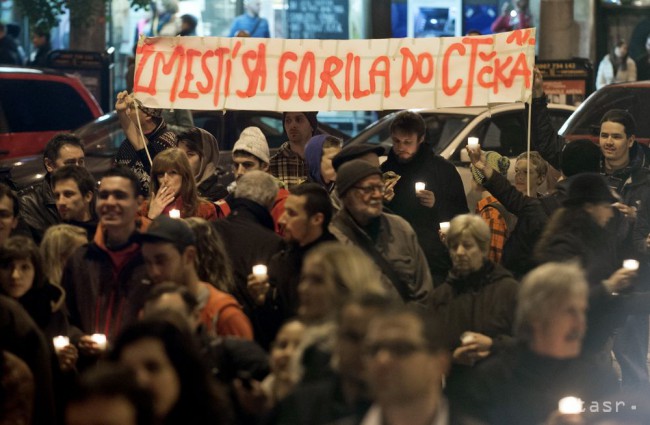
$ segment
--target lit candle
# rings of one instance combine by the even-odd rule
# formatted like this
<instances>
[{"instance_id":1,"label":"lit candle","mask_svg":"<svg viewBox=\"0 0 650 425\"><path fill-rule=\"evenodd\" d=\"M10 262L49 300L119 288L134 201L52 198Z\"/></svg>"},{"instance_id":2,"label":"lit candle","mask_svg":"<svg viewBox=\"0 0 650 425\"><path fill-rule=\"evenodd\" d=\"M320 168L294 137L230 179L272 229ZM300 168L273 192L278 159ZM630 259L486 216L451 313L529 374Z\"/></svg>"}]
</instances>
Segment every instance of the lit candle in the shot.
<instances>
[{"instance_id":1,"label":"lit candle","mask_svg":"<svg viewBox=\"0 0 650 425\"><path fill-rule=\"evenodd\" d=\"M478 137L468 137L468 142L467 144L470 149L475 150L479 148L480 148L479 141Z\"/></svg>"},{"instance_id":2,"label":"lit candle","mask_svg":"<svg viewBox=\"0 0 650 425\"><path fill-rule=\"evenodd\" d=\"M441 222L440 225L440 229L443 233L447 233L448 229L449 231L450 223L448 222Z\"/></svg>"},{"instance_id":3,"label":"lit candle","mask_svg":"<svg viewBox=\"0 0 650 425\"><path fill-rule=\"evenodd\" d=\"M53 344L57 353L61 351L61 350L69 345L69 337L65 336L57 336L53 338Z\"/></svg>"},{"instance_id":4,"label":"lit candle","mask_svg":"<svg viewBox=\"0 0 650 425\"><path fill-rule=\"evenodd\" d=\"M96 333L96 334L91 335L91 340L97 344L100 350L105 350L107 346L107 339L105 335L103 334Z\"/></svg>"},{"instance_id":5,"label":"lit candle","mask_svg":"<svg viewBox=\"0 0 650 425\"><path fill-rule=\"evenodd\" d=\"M623 261L623 268L627 269L628 270L634 271L638 270L639 266L639 261L638 261L634 259L627 259Z\"/></svg>"},{"instance_id":6,"label":"lit candle","mask_svg":"<svg viewBox=\"0 0 650 425\"><path fill-rule=\"evenodd\" d=\"M252 271L255 276L259 278L265 278L267 274L267 266L262 264L257 265L253 266Z\"/></svg>"},{"instance_id":7,"label":"lit candle","mask_svg":"<svg viewBox=\"0 0 650 425\"><path fill-rule=\"evenodd\" d=\"M416 193L420 191L425 190L426 185L425 182L416 182L415 185L415 189Z\"/></svg>"},{"instance_id":8,"label":"lit candle","mask_svg":"<svg viewBox=\"0 0 650 425\"><path fill-rule=\"evenodd\" d=\"M578 414L582 413L583 402L580 398L569 396L570 397L565 397L560 400L558 404L558 409L561 414Z\"/></svg>"},{"instance_id":9,"label":"lit candle","mask_svg":"<svg viewBox=\"0 0 650 425\"><path fill-rule=\"evenodd\" d=\"M181 218L181 215L180 210L176 209L171 209L169 212L169 216L170 218L179 219Z\"/></svg>"},{"instance_id":10,"label":"lit candle","mask_svg":"<svg viewBox=\"0 0 650 425\"><path fill-rule=\"evenodd\" d=\"M464 332L461 336L461 341L463 345L466 345L471 343L475 341L475 336L469 332Z\"/></svg>"}]
</instances>

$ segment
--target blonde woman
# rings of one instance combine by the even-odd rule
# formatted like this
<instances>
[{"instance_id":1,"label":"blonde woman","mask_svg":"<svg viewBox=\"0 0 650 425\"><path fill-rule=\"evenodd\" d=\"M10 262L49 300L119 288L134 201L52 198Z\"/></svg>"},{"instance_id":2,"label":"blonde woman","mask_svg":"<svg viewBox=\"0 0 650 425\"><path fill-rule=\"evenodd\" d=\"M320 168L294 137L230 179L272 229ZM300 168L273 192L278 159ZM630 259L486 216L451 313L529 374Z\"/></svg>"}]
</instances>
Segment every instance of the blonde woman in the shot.
<instances>
[{"instance_id":1,"label":"blonde woman","mask_svg":"<svg viewBox=\"0 0 650 425\"><path fill-rule=\"evenodd\" d=\"M46 231L40 245L40 250L43 260L45 277L48 282L56 286L61 287L61 279L64 267L71 254L79 247L88 243L87 234L83 228L67 224L59 224L49 227Z\"/></svg>"}]
</instances>

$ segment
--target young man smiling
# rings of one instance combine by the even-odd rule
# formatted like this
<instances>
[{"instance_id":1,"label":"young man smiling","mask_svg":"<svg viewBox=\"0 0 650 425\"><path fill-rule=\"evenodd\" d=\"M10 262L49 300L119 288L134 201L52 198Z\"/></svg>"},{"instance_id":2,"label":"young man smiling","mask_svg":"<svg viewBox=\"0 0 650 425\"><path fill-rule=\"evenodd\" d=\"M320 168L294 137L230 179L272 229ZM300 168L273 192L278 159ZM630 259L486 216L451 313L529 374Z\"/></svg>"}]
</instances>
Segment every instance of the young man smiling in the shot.
<instances>
[{"instance_id":1,"label":"young man smiling","mask_svg":"<svg viewBox=\"0 0 650 425\"><path fill-rule=\"evenodd\" d=\"M109 341L125 326L136 320L150 286L137 237L136 216L142 200L140 195L138 178L132 171L124 167L117 167L108 171L100 181L96 210L99 217L99 224L93 241L75 251L67 262L62 279L66 292L66 299L71 324L79 328L84 335L80 338L79 347L84 354L97 354L100 348L88 335L96 333L105 334Z\"/></svg>"}]
</instances>

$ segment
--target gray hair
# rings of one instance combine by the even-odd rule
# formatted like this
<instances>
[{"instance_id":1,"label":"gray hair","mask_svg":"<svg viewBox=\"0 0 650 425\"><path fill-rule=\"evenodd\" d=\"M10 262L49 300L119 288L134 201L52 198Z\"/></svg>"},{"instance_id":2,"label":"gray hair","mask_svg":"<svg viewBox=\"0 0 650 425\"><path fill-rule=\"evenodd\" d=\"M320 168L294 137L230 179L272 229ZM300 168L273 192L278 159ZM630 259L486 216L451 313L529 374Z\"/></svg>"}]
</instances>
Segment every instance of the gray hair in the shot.
<instances>
[{"instance_id":1,"label":"gray hair","mask_svg":"<svg viewBox=\"0 0 650 425\"><path fill-rule=\"evenodd\" d=\"M553 321L561 307L565 305L566 301L574 297L588 297L588 286L584 272L578 264L573 262L567 263L550 262L534 269L524 277L518 296L518 302L515 314L514 333L517 338L526 342L533 341L533 323L549 323Z\"/></svg>"},{"instance_id":2,"label":"gray hair","mask_svg":"<svg viewBox=\"0 0 650 425\"><path fill-rule=\"evenodd\" d=\"M463 214L465 215L460 215L451 220L449 229L447 233L447 243L450 247L455 244L458 243L461 237L466 234L472 237L476 242L483 254L487 255L490 247L491 233L490 229L486 222L480 216L473 214Z\"/></svg>"},{"instance_id":3,"label":"gray hair","mask_svg":"<svg viewBox=\"0 0 650 425\"><path fill-rule=\"evenodd\" d=\"M269 174L258 170L248 172L240 177L237 182L234 194L235 198L243 198L257 203L271 210L278 193L278 186L273 177Z\"/></svg>"},{"instance_id":4,"label":"gray hair","mask_svg":"<svg viewBox=\"0 0 650 425\"><path fill-rule=\"evenodd\" d=\"M344 245L339 242L333 241L323 243L308 252L307 257L317 260L323 269L324 274L336 284L338 289L346 298L366 294L386 295L386 292L381 282L381 273L367 254L355 245Z\"/></svg>"}]
</instances>

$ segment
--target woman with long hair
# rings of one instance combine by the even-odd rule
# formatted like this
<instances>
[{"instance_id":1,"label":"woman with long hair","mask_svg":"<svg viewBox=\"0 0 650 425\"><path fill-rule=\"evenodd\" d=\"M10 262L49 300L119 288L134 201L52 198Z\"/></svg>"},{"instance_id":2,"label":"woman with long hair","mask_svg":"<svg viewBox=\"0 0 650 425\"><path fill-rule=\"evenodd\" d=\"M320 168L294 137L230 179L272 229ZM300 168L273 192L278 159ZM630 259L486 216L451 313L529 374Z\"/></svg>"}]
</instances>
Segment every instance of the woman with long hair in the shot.
<instances>
[{"instance_id":1,"label":"woman with long hair","mask_svg":"<svg viewBox=\"0 0 650 425\"><path fill-rule=\"evenodd\" d=\"M40 245L40 250L43 261L45 277L50 284L60 287L63 270L67 260L76 249L84 244L88 243L87 233L83 228L67 224L60 224L49 227L46 231Z\"/></svg>"},{"instance_id":2,"label":"woman with long hair","mask_svg":"<svg viewBox=\"0 0 650 425\"><path fill-rule=\"evenodd\" d=\"M625 40L620 39L614 43L609 52L601 61L598 69L596 81L596 88L599 89L608 84L624 82L632 82L637 80L636 62L628 56L628 46Z\"/></svg>"},{"instance_id":3,"label":"woman with long hair","mask_svg":"<svg viewBox=\"0 0 650 425\"><path fill-rule=\"evenodd\" d=\"M231 424L231 412L226 399L213 382L200 357L196 343L192 338L189 329L182 329L168 319L161 318L145 319L126 328L117 338L109 358L132 369L140 386L150 391L153 396L154 414L159 424Z\"/></svg>"},{"instance_id":4,"label":"woman with long hair","mask_svg":"<svg viewBox=\"0 0 650 425\"><path fill-rule=\"evenodd\" d=\"M232 295L235 288L234 276L231 262L226 251L222 238L212 225L207 220L197 217L191 217L185 220L189 225L195 235L197 251L196 264L197 272L200 279L213 285L218 289Z\"/></svg>"},{"instance_id":5,"label":"woman with long hair","mask_svg":"<svg viewBox=\"0 0 650 425\"><path fill-rule=\"evenodd\" d=\"M180 148L170 148L160 153L154 158L151 170L150 191L151 197L142 204L140 211L141 217L145 220L152 220L162 214L169 214L171 210L178 210L181 217L200 217L213 222L216 218L215 205L199 196L193 172L186 154Z\"/></svg>"},{"instance_id":6,"label":"woman with long hair","mask_svg":"<svg viewBox=\"0 0 650 425\"><path fill-rule=\"evenodd\" d=\"M0 248L0 293L18 301L29 314L43 332L50 344L55 336L69 336L70 331L65 310L65 291L58 285L53 285L47 282L39 249L31 239L23 236L12 236ZM72 370L78 357L77 349L71 344L56 351L62 371Z\"/></svg>"}]
</instances>

